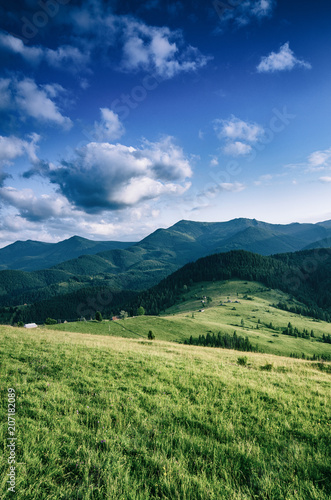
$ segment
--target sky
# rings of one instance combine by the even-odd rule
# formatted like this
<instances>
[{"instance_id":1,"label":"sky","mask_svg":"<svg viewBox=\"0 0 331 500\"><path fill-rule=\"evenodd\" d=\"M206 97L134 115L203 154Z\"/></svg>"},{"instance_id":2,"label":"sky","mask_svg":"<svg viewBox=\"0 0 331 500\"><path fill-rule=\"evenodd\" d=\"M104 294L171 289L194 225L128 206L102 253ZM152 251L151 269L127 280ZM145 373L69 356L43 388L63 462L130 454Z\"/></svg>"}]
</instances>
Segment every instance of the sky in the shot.
<instances>
[{"instance_id":1,"label":"sky","mask_svg":"<svg viewBox=\"0 0 331 500\"><path fill-rule=\"evenodd\" d=\"M330 134L331 94L330 28L331 4L325 0L234 0L186 1L148 0L144 2L88 0L0 0L0 248L17 240L59 241L77 235L94 240L138 241L159 227L169 227L181 219L214 222L246 217L273 223L316 222L331 219L331 138Z\"/></svg>"}]
</instances>

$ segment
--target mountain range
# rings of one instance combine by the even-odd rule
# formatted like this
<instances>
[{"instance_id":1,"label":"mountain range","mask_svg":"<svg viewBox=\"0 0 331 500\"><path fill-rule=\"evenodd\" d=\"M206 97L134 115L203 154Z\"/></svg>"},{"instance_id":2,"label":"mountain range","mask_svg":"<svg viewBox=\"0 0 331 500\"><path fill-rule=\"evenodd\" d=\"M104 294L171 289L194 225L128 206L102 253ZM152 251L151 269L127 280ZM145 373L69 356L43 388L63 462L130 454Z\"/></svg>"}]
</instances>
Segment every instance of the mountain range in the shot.
<instances>
[{"instance_id":1,"label":"mountain range","mask_svg":"<svg viewBox=\"0 0 331 500\"><path fill-rule=\"evenodd\" d=\"M159 229L137 243L109 242L93 242L77 236L56 244L43 243L30 241L24 242L17 242L0 250L0 302L2 306L23 304L74 292L84 287L109 286L113 291L128 290L143 290L158 283L164 278L187 263L208 255L236 250L244 250L266 256L275 254L295 252L304 249L329 247L331 238L331 221L314 224L302 224L296 223L285 225L267 223L255 220L241 218L225 222L198 222L182 220L167 229ZM38 265L38 270L27 272L32 266L35 270Z\"/></svg>"},{"instance_id":2,"label":"mountain range","mask_svg":"<svg viewBox=\"0 0 331 500\"><path fill-rule=\"evenodd\" d=\"M24 241L18 241L5 247L0 249L0 270L10 269L27 271L31 271L49 268L66 260L76 258L82 255L92 255L103 251L115 249L124 249L130 247L133 243L128 242L110 241L93 241L78 236L74 236L70 238L56 243L48 243L30 240Z\"/></svg>"}]
</instances>

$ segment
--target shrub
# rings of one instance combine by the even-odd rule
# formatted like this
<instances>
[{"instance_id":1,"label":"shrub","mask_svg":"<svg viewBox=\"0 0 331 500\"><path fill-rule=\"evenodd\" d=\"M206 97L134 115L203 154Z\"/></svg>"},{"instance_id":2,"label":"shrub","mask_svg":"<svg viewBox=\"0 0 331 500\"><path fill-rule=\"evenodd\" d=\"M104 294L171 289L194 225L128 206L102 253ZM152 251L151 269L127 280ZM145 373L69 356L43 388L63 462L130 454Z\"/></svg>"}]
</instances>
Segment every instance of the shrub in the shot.
<instances>
[{"instance_id":1,"label":"shrub","mask_svg":"<svg viewBox=\"0 0 331 500\"><path fill-rule=\"evenodd\" d=\"M23 321L18 321L17 326L20 327L24 327L24 325Z\"/></svg>"},{"instance_id":2,"label":"shrub","mask_svg":"<svg viewBox=\"0 0 331 500\"><path fill-rule=\"evenodd\" d=\"M148 335L148 339L151 340L155 339L155 335L153 334L152 330L149 330Z\"/></svg>"},{"instance_id":3,"label":"shrub","mask_svg":"<svg viewBox=\"0 0 331 500\"><path fill-rule=\"evenodd\" d=\"M247 356L242 356L244 357L238 357L237 362L238 364L242 366L246 366L247 364L248 359Z\"/></svg>"},{"instance_id":4,"label":"shrub","mask_svg":"<svg viewBox=\"0 0 331 500\"><path fill-rule=\"evenodd\" d=\"M143 315L145 315L145 311L144 307L140 306L137 310L137 314L138 316Z\"/></svg>"},{"instance_id":5,"label":"shrub","mask_svg":"<svg viewBox=\"0 0 331 500\"><path fill-rule=\"evenodd\" d=\"M102 315L100 311L96 311L95 318L97 321L101 322L103 318L102 319Z\"/></svg>"},{"instance_id":6,"label":"shrub","mask_svg":"<svg viewBox=\"0 0 331 500\"><path fill-rule=\"evenodd\" d=\"M259 368L262 370L265 371L271 371L273 367L273 364L269 363L267 363Z\"/></svg>"},{"instance_id":7,"label":"shrub","mask_svg":"<svg viewBox=\"0 0 331 500\"><path fill-rule=\"evenodd\" d=\"M57 324L57 320L50 318L48 318L45 320L45 324L48 325L52 325Z\"/></svg>"}]
</instances>

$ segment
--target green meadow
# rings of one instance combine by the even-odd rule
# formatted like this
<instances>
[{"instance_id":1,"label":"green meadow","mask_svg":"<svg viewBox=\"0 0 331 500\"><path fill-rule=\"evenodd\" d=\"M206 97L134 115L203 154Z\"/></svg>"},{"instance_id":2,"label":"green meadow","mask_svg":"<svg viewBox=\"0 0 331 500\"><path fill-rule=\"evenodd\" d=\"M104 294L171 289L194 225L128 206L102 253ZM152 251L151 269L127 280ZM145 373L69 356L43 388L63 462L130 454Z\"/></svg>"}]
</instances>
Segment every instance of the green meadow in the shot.
<instances>
[{"instance_id":1,"label":"green meadow","mask_svg":"<svg viewBox=\"0 0 331 500\"><path fill-rule=\"evenodd\" d=\"M179 303L168 309L162 316L141 316L118 321L105 321L101 322L93 321L60 324L46 327L55 331L67 331L91 334L119 336L129 338L147 338L148 332L152 330L158 340L182 342L191 336L196 337L210 332L215 334L219 332L232 334L236 330L237 334L246 337L263 352L268 353L288 356L292 353L308 356L327 354L331 356L331 344L326 344L319 341L323 334L327 335L331 333L331 325L325 322L287 312L271 306L281 301L294 305L300 304L282 292L269 289L258 283L235 280L227 282L203 283L191 287L189 291L183 291ZM296 338L281 334L289 322L300 331L307 329L310 333L312 329L315 336L309 339ZM209 303L204 297L208 297L212 299ZM198 311L204 308L204 312ZM200 302L205 299L205 303Z\"/></svg>"},{"instance_id":2,"label":"green meadow","mask_svg":"<svg viewBox=\"0 0 331 500\"><path fill-rule=\"evenodd\" d=\"M236 280L226 282L204 283L183 289L178 303L160 316L141 316L115 321L63 323L31 330L0 326L1 364L1 437L4 444L1 459L1 498L10 498L6 474L9 470L7 440L9 433L7 421L8 388L14 389L16 397L15 430L16 444L15 499L93 499L146 500L150 499L217 500L325 500L331 498L330 363L290 358L291 352L306 356L331 354L331 345L319 341L330 332L330 324L280 310L272 306L280 301L293 305L300 305L282 292L268 289L260 284ZM250 353L182 344L190 337L220 332L232 334L235 329L238 335L245 336L264 353ZM314 330L314 338L295 338L281 333L289 322L300 330ZM156 340L148 341L148 331L153 330Z\"/></svg>"},{"instance_id":3,"label":"green meadow","mask_svg":"<svg viewBox=\"0 0 331 500\"><path fill-rule=\"evenodd\" d=\"M267 354L253 353L242 353L228 350L189 346L159 340L133 339L105 335L57 331L42 328L32 331L10 327L0 327L1 358L1 437L4 449L0 459L2 498L12 498L13 494L7 492L8 452L5 445L7 437L7 393L9 386L16 392L16 475L15 498L24 500L95 499L139 499L242 500L246 499L327 500L331 494L330 376L328 363L311 362ZM134 324L132 319L124 324Z\"/></svg>"}]
</instances>

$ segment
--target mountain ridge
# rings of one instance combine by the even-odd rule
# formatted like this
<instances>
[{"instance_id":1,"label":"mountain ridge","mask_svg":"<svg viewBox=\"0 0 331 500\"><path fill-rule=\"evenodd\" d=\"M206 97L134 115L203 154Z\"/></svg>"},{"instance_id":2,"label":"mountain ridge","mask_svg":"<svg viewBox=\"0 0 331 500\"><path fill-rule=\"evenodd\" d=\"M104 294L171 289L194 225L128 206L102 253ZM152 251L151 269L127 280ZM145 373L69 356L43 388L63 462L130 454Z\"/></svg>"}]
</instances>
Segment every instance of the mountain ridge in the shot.
<instances>
[{"instance_id":1,"label":"mountain ridge","mask_svg":"<svg viewBox=\"0 0 331 500\"><path fill-rule=\"evenodd\" d=\"M211 254L229 252L233 250L244 250L265 256L295 252L324 239L331 238L331 226L328 221L316 224L303 224L295 223L288 225L271 224L256 220L240 218L224 222L201 222L182 220L167 229L158 229L140 241L126 248L114 248L94 253L99 243L79 237L73 237L50 247L46 244L48 258L57 259L63 250L73 247L79 256L56 264L47 269L41 269L20 275L21 270L0 270L0 306L9 306L35 302L41 297L50 298L72 292L87 286L109 286L114 291L127 290L140 291L155 285L167 276L186 264ZM34 250L45 249L43 243L37 242ZM41 258L35 255L34 260L41 262ZM114 246L119 242L109 242ZM82 253L81 244L86 254Z\"/></svg>"},{"instance_id":2,"label":"mountain ridge","mask_svg":"<svg viewBox=\"0 0 331 500\"><path fill-rule=\"evenodd\" d=\"M11 270L32 271L50 268L71 258L77 258L81 255L93 255L104 251L118 248L123 249L127 248L133 244L133 242L105 241L94 241L76 235L56 243L41 242L33 240L29 240L23 241L19 240L7 246L0 249L0 270Z\"/></svg>"}]
</instances>

